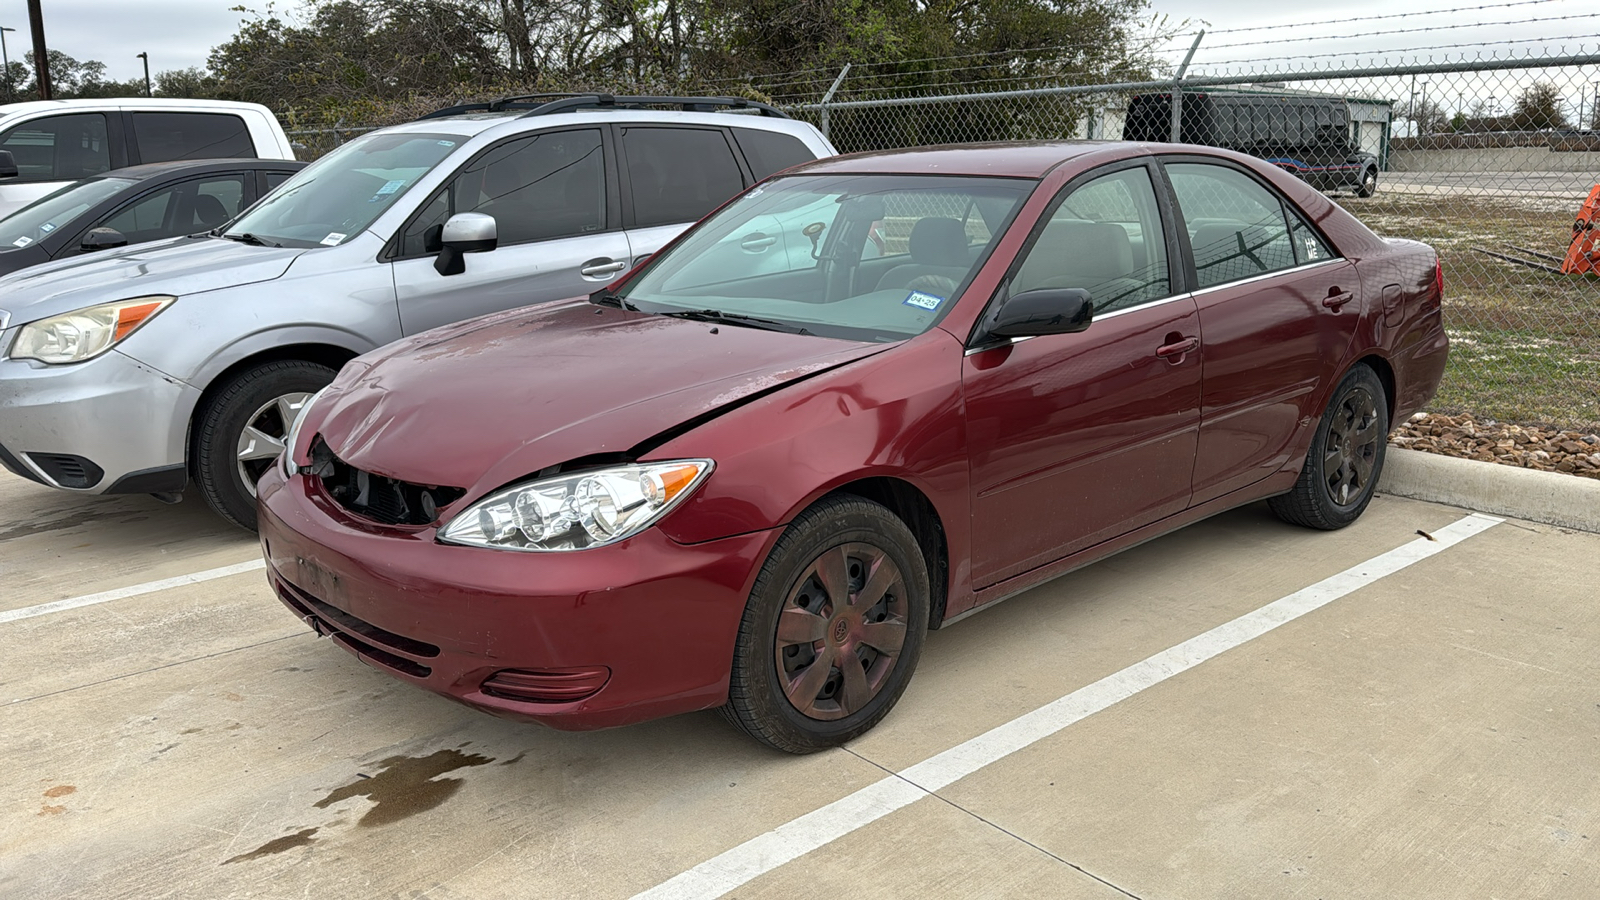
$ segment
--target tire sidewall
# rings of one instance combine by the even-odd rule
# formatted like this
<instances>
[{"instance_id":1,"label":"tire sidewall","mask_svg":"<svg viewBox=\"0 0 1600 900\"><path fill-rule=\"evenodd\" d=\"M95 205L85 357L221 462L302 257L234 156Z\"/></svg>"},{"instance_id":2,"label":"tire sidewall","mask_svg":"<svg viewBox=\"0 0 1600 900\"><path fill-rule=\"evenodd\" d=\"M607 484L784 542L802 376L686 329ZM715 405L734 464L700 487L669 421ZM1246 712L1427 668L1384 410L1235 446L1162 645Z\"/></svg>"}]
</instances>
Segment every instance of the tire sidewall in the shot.
<instances>
[{"instance_id":1,"label":"tire sidewall","mask_svg":"<svg viewBox=\"0 0 1600 900\"><path fill-rule=\"evenodd\" d=\"M1359 517L1371 500L1381 476L1386 457L1387 437L1391 426L1387 400L1381 381L1369 366L1358 364L1345 374L1330 397L1314 437L1307 461L1314 477L1317 491L1315 495L1322 514L1331 522L1343 527ZM1336 411L1348 395L1358 387L1366 389L1373 397L1379 417L1379 436L1372 474L1356 503L1346 506L1338 506L1328 494L1323 466L1328 437Z\"/></svg>"},{"instance_id":2,"label":"tire sidewall","mask_svg":"<svg viewBox=\"0 0 1600 900\"><path fill-rule=\"evenodd\" d=\"M893 708L914 673L928 625L930 590L925 559L911 531L887 509L869 501L850 498L845 502L814 509L814 513L793 524L771 553L746 608L748 623L739 653L749 679L762 687L748 697L749 711L779 731L785 742L807 750L832 747L870 729ZM848 543L868 543L884 551L900 569L909 596L905 643L885 686L862 710L837 720L821 721L804 716L788 701L777 672L774 648L778 618L787 599L812 562L826 550Z\"/></svg>"},{"instance_id":3,"label":"tire sidewall","mask_svg":"<svg viewBox=\"0 0 1600 900\"><path fill-rule=\"evenodd\" d=\"M236 462L238 440L249 420L260 407L269 401L289 393L314 393L329 384L337 373L332 369L306 361L287 361L265 364L239 374L213 398L197 421L195 432L196 476L206 500L223 518L252 531L256 524L255 498L244 483Z\"/></svg>"}]
</instances>

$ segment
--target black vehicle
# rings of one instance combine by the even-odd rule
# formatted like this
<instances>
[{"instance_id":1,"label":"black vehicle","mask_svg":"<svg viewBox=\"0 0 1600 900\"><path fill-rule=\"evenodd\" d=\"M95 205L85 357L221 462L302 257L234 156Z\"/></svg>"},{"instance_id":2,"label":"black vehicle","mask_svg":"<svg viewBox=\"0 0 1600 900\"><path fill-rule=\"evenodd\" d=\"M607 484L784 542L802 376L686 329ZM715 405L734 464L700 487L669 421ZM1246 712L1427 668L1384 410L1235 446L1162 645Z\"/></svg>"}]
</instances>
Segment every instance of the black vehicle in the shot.
<instances>
[{"instance_id":1,"label":"black vehicle","mask_svg":"<svg viewBox=\"0 0 1600 900\"><path fill-rule=\"evenodd\" d=\"M227 222L306 164L290 160L229 159L154 163L119 169L76 181L0 219L0 275L86 252L207 231Z\"/></svg>"},{"instance_id":2,"label":"black vehicle","mask_svg":"<svg viewBox=\"0 0 1600 900\"><path fill-rule=\"evenodd\" d=\"M1329 96L1185 91L1182 95L1180 142L1232 149L1262 158L1297 176L1321 190L1352 189L1360 197L1371 197L1377 188L1378 158L1352 144L1349 107L1343 98ZM1171 97L1168 92L1136 95L1130 103L1123 135L1126 140L1157 142L1171 141Z\"/></svg>"}]
</instances>

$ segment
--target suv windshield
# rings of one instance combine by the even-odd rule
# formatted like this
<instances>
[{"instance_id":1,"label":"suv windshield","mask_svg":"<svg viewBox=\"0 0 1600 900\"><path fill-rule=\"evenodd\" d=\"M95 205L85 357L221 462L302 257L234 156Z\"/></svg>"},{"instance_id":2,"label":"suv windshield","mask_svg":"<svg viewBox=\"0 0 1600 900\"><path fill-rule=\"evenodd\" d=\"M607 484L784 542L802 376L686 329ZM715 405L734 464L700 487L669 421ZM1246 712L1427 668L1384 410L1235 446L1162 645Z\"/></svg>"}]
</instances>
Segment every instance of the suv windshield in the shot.
<instances>
[{"instance_id":1,"label":"suv windshield","mask_svg":"<svg viewBox=\"0 0 1600 900\"><path fill-rule=\"evenodd\" d=\"M335 246L360 233L419 180L468 139L462 135L430 133L378 133L361 137L329 153L288 180L226 228L224 234L231 237L249 235L265 243L296 247Z\"/></svg>"},{"instance_id":2,"label":"suv windshield","mask_svg":"<svg viewBox=\"0 0 1600 900\"><path fill-rule=\"evenodd\" d=\"M89 208L134 184L133 180L118 178L97 178L78 181L49 194L0 221L0 249L26 247L67 225Z\"/></svg>"},{"instance_id":3,"label":"suv windshield","mask_svg":"<svg viewBox=\"0 0 1600 900\"><path fill-rule=\"evenodd\" d=\"M946 313L1036 182L1014 178L877 175L794 175L758 186L701 224L614 295L643 311L859 340L894 341L924 332Z\"/></svg>"}]
</instances>

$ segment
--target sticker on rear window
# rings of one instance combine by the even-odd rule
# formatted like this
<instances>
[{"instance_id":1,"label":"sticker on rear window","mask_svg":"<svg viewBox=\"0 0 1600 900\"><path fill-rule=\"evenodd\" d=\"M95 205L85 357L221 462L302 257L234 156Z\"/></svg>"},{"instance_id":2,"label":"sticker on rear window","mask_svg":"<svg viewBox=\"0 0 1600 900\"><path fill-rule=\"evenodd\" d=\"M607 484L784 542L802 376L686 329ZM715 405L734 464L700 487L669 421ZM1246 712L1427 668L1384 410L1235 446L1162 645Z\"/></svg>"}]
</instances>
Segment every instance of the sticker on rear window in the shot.
<instances>
[{"instance_id":1,"label":"sticker on rear window","mask_svg":"<svg viewBox=\"0 0 1600 900\"><path fill-rule=\"evenodd\" d=\"M325 246L331 246L339 244L347 237L347 233L329 233L320 243Z\"/></svg>"},{"instance_id":2,"label":"sticker on rear window","mask_svg":"<svg viewBox=\"0 0 1600 900\"><path fill-rule=\"evenodd\" d=\"M13 243L12 246L19 248L27 246L33 242L31 238L25 236L17 238Z\"/></svg>"},{"instance_id":3,"label":"sticker on rear window","mask_svg":"<svg viewBox=\"0 0 1600 900\"><path fill-rule=\"evenodd\" d=\"M904 305L908 305L930 311L936 310L944 302L945 298L919 291L911 291L903 302Z\"/></svg>"}]
</instances>

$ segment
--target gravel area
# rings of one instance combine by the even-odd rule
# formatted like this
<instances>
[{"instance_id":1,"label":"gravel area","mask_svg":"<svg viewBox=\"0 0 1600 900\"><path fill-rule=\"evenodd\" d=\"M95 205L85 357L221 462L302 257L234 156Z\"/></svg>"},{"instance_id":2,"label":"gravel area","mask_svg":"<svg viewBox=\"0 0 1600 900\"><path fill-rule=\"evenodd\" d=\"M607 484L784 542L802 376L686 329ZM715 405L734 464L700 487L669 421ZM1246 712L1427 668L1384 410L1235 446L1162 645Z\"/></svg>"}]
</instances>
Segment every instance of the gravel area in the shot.
<instances>
[{"instance_id":1,"label":"gravel area","mask_svg":"<svg viewBox=\"0 0 1600 900\"><path fill-rule=\"evenodd\" d=\"M1456 457L1600 479L1600 435L1537 426L1503 423L1471 416L1420 413L1394 431L1391 442L1394 446Z\"/></svg>"}]
</instances>

